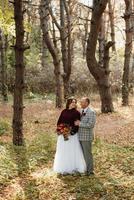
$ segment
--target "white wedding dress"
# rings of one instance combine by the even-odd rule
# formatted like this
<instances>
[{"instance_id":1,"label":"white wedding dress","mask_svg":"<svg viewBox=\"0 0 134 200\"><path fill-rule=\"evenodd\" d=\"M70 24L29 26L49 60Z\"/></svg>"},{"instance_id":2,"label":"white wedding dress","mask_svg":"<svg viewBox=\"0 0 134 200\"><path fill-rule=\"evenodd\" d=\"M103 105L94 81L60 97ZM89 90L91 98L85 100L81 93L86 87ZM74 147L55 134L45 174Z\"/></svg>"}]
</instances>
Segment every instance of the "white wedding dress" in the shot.
<instances>
[{"instance_id":1,"label":"white wedding dress","mask_svg":"<svg viewBox=\"0 0 134 200\"><path fill-rule=\"evenodd\" d=\"M69 140L65 141L63 135L60 135L58 136L57 145L53 168L55 172L62 174L66 174L67 173L72 174L76 172L84 173L86 170L86 165L83 154L81 146L79 141L78 136L76 133L75 135L71 135L69 136Z\"/></svg>"}]
</instances>

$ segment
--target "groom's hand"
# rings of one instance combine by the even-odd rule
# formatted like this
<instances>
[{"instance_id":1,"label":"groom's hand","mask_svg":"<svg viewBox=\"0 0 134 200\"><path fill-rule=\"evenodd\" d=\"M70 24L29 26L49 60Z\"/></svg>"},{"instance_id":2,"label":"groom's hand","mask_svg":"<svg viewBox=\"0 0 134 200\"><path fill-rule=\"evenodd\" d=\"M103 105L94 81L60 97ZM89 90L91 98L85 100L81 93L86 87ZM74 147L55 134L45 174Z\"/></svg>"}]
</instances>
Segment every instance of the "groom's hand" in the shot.
<instances>
[{"instance_id":1,"label":"groom's hand","mask_svg":"<svg viewBox=\"0 0 134 200\"><path fill-rule=\"evenodd\" d=\"M81 125L80 124L80 120L77 120L73 123L77 126Z\"/></svg>"}]
</instances>

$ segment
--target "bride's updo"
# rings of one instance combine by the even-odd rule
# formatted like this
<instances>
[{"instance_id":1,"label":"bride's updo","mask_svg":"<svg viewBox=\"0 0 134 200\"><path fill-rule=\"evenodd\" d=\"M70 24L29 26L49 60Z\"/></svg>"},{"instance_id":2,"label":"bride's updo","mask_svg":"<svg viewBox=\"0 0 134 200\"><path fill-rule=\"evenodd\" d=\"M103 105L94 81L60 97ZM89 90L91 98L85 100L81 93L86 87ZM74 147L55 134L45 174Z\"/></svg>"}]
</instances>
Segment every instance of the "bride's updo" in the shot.
<instances>
[{"instance_id":1,"label":"bride's updo","mask_svg":"<svg viewBox=\"0 0 134 200\"><path fill-rule=\"evenodd\" d=\"M66 105L66 109L69 109L70 104L74 101L77 103L77 99L73 97L71 97L67 99ZM77 107L77 106L76 105L76 107Z\"/></svg>"}]
</instances>

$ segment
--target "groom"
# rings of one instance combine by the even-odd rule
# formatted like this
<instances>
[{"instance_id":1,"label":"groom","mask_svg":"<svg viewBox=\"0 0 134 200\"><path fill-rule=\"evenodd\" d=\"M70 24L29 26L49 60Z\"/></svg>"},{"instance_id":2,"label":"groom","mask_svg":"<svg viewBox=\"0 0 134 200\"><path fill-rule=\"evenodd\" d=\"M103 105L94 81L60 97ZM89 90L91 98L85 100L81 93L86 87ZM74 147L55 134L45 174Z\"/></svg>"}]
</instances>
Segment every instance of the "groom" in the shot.
<instances>
[{"instance_id":1,"label":"groom","mask_svg":"<svg viewBox=\"0 0 134 200\"><path fill-rule=\"evenodd\" d=\"M84 96L81 100L81 121L77 120L75 123L75 125L79 126L78 134L80 142L80 143L82 147L83 152L87 167L87 169L86 174L90 176L90 175L94 175L93 166L92 146L92 142L94 137L93 130L95 123L96 119L96 115L94 110L89 107L90 103L90 102L89 98L85 97Z\"/></svg>"}]
</instances>

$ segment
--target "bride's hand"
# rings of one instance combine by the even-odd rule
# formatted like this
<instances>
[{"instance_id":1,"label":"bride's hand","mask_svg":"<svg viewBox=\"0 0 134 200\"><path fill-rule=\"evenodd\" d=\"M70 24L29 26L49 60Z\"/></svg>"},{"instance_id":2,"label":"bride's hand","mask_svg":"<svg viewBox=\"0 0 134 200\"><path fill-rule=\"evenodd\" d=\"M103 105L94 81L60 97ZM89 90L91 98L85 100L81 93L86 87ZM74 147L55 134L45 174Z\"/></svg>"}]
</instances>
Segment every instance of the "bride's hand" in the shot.
<instances>
[{"instance_id":1,"label":"bride's hand","mask_svg":"<svg viewBox=\"0 0 134 200\"><path fill-rule=\"evenodd\" d=\"M77 120L73 123L77 126L81 125L80 124L80 120Z\"/></svg>"}]
</instances>

